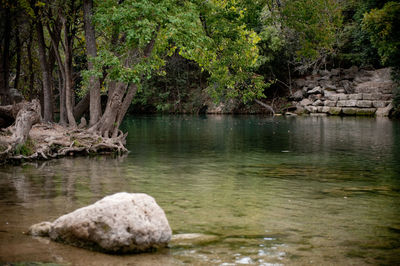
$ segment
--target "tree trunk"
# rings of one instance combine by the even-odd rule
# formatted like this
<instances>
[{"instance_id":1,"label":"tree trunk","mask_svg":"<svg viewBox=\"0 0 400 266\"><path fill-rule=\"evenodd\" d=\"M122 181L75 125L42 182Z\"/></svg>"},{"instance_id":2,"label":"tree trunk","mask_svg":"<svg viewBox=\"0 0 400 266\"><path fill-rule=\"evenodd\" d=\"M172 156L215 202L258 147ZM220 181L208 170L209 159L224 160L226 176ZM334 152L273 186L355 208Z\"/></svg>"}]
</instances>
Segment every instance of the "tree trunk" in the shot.
<instances>
[{"instance_id":1,"label":"tree trunk","mask_svg":"<svg viewBox=\"0 0 400 266\"><path fill-rule=\"evenodd\" d=\"M31 25L30 29L28 42L27 47L28 64L29 76L29 100L31 100L33 99L34 91L34 77L33 66L32 51L33 33L33 26Z\"/></svg>"},{"instance_id":2,"label":"tree trunk","mask_svg":"<svg viewBox=\"0 0 400 266\"><path fill-rule=\"evenodd\" d=\"M113 82L113 81L109 83L109 89L107 105L104 113L100 120L88 130L93 131L98 131L104 137L116 137L119 131L119 127L132 101L133 98L137 91L137 86L134 84L127 85L121 82ZM154 38L147 44L143 51L144 57L149 57L153 50L155 43L156 36L160 27L157 27Z\"/></svg>"},{"instance_id":3,"label":"tree trunk","mask_svg":"<svg viewBox=\"0 0 400 266\"><path fill-rule=\"evenodd\" d=\"M12 137L14 141L14 146L25 143L29 135L29 132L33 125L40 122L41 118L40 113L41 113L40 108L40 104L38 100L34 100L29 103L24 103L22 109L18 112L17 117L15 123L15 129Z\"/></svg>"},{"instance_id":4,"label":"tree trunk","mask_svg":"<svg viewBox=\"0 0 400 266\"><path fill-rule=\"evenodd\" d=\"M87 93L74 108L73 110L73 114L76 120L77 120L81 117L82 117L85 112L89 109L90 93Z\"/></svg>"},{"instance_id":5,"label":"tree trunk","mask_svg":"<svg viewBox=\"0 0 400 266\"><path fill-rule=\"evenodd\" d=\"M59 71L59 94L60 114L60 118L59 123L62 125L66 125L67 123L67 119L65 95L65 80L63 77L62 71L60 69Z\"/></svg>"},{"instance_id":6,"label":"tree trunk","mask_svg":"<svg viewBox=\"0 0 400 266\"><path fill-rule=\"evenodd\" d=\"M118 111L115 124L114 125L113 137L117 137L120 124L121 124L124 117L129 107L132 102L134 96L135 96L138 89L136 85L137 84L131 84L127 93L119 110Z\"/></svg>"},{"instance_id":7,"label":"tree trunk","mask_svg":"<svg viewBox=\"0 0 400 266\"><path fill-rule=\"evenodd\" d=\"M0 105L4 105L9 103L10 99L9 98L9 68L10 64L9 51L10 47L11 29L11 14L10 10L7 6L4 11L4 29L3 27L4 32L3 36L2 45L3 50L1 51L0 59L1 57L0 64Z\"/></svg>"},{"instance_id":8,"label":"tree trunk","mask_svg":"<svg viewBox=\"0 0 400 266\"><path fill-rule=\"evenodd\" d=\"M96 131L100 132L103 137L118 137L119 127L137 91L137 87L136 84L131 84L128 86L122 82L118 82L112 92L108 99L106 108L104 113L100 120L94 125L90 129L90 131Z\"/></svg>"},{"instance_id":9,"label":"tree trunk","mask_svg":"<svg viewBox=\"0 0 400 266\"><path fill-rule=\"evenodd\" d=\"M95 30L92 21L93 0L84 0L83 8L84 12L84 17L85 35L87 52L88 64L88 68L89 70L93 69L93 64L90 59L97 56L97 52L95 36ZM100 87L100 83L98 78L92 76L89 83L90 97L90 125L94 125L100 119L101 115L101 110Z\"/></svg>"},{"instance_id":10,"label":"tree trunk","mask_svg":"<svg viewBox=\"0 0 400 266\"><path fill-rule=\"evenodd\" d=\"M8 127L12 125L15 121L18 113L23 107L25 103L26 102L20 102L12 105L0 106L0 128L3 129Z\"/></svg>"},{"instance_id":11,"label":"tree trunk","mask_svg":"<svg viewBox=\"0 0 400 266\"><path fill-rule=\"evenodd\" d=\"M17 49L16 53L17 57L16 64L16 75L14 83L14 87L17 91L18 89L20 75L21 57L21 45L18 27L16 27L16 33L15 37L16 39L16 49Z\"/></svg>"},{"instance_id":12,"label":"tree trunk","mask_svg":"<svg viewBox=\"0 0 400 266\"><path fill-rule=\"evenodd\" d=\"M64 65L65 73L65 86L66 108L69 125L73 128L77 127L73 112L72 99L73 95L72 86L73 88L72 65L72 37L69 30L69 24L65 18L63 18L64 37L65 57Z\"/></svg>"},{"instance_id":13,"label":"tree trunk","mask_svg":"<svg viewBox=\"0 0 400 266\"><path fill-rule=\"evenodd\" d=\"M40 65L42 72L43 96L43 106L44 112L43 110L44 121L49 122L53 122L53 100L51 96L52 95L51 90L50 72L48 68L48 63L46 57L46 50L42 23L39 18L36 23L36 28L38 36L38 43L39 57Z\"/></svg>"},{"instance_id":14,"label":"tree trunk","mask_svg":"<svg viewBox=\"0 0 400 266\"><path fill-rule=\"evenodd\" d=\"M60 34L61 29L59 24L53 24L53 30L47 23L47 28L50 35L52 46L52 50L56 59L59 70L58 69L59 83L59 97L60 119L59 123L62 125L67 125L66 99L65 89L66 85L66 77L64 64L61 57L59 50L59 45L61 37Z\"/></svg>"},{"instance_id":15,"label":"tree trunk","mask_svg":"<svg viewBox=\"0 0 400 266\"><path fill-rule=\"evenodd\" d=\"M118 82L112 92L108 97L107 105L104 113L100 120L94 125L89 129L92 131L99 131L103 137L110 137L110 134L113 134L115 122L116 122L117 115L122 103L122 99L124 95L127 88L127 85L121 82Z\"/></svg>"}]
</instances>

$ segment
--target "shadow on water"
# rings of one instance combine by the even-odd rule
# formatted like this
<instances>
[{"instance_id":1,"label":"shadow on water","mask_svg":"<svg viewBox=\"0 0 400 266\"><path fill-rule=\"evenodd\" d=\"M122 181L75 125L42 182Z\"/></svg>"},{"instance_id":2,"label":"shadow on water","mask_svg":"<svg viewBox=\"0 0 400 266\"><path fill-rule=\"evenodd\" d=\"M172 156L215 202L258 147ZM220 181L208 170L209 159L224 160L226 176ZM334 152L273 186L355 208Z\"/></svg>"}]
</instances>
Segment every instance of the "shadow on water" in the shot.
<instances>
[{"instance_id":1,"label":"shadow on water","mask_svg":"<svg viewBox=\"0 0 400 266\"><path fill-rule=\"evenodd\" d=\"M0 263L30 261L88 265L132 264L141 265L175 265L184 264L207 265L256 264L335 265L400 264L400 248L400 123L386 119L296 117L298 118L243 116L140 116L127 118L123 126L129 133L127 141L130 153L124 157L67 158L45 162L0 168ZM46 239L35 239L23 234L31 224L56 218L75 209L92 203L106 195L120 191L141 192L151 194L165 211L174 233L201 233L217 236L216 240L202 244L174 247L151 254L118 256L106 255L51 242Z\"/></svg>"}]
</instances>

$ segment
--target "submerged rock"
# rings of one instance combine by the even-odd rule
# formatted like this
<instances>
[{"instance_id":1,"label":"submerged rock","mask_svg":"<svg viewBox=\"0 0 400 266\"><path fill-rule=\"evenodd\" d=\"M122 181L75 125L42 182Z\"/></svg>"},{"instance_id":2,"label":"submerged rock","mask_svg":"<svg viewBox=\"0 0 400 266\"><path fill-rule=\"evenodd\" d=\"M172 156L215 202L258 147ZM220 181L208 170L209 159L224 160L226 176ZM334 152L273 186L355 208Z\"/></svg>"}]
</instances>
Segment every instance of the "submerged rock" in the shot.
<instances>
[{"instance_id":1,"label":"submerged rock","mask_svg":"<svg viewBox=\"0 0 400 266\"><path fill-rule=\"evenodd\" d=\"M52 223L50 222L42 222L31 226L29 229L28 234L29 234L33 236L49 236L49 233L52 227Z\"/></svg>"},{"instance_id":2,"label":"submerged rock","mask_svg":"<svg viewBox=\"0 0 400 266\"><path fill-rule=\"evenodd\" d=\"M209 235L197 233L187 233L185 234L179 234L173 235L170 244L172 246L184 246L201 245L216 241L220 238L214 235Z\"/></svg>"},{"instance_id":3,"label":"submerged rock","mask_svg":"<svg viewBox=\"0 0 400 266\"><path fill-rule=\"evenodd\" d=\"M171 238L172 232L164 212L157 204L153 198L145 194L135 194L123 192L108 196L91 205L75 210L75 211L60 217L52 223L48 233L51 239L80 247L83 247L106 252L116 253L143 252L166 246ZM30 228L37 228L36 224Z\"/></svg>"}]
</instances>

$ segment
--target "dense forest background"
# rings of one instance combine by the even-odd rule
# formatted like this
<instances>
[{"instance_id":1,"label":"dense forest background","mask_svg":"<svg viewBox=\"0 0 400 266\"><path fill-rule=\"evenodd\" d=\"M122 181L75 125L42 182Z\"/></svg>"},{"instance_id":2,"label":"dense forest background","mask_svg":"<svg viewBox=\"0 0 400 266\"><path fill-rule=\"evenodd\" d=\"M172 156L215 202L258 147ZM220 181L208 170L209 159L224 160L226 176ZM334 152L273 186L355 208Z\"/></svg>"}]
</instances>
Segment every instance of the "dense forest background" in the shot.
<instances>
[{"instance_id":1,"label":"dense forest background","mask_svg":"<svg viewBox=\"0 0 400 266\"><path fill-rule=\"evenodd\" d=\"M252 104L254 100L284 98L292 93L292 79L323 69L356 66L369 69L391 66L394 81L400 81L400 3L396 1L370 0L144 0L93 1L89 0L50 1L24 0L2 0L1 4L0 37L0 97L1 105L9 104L22 98L27 100L40 99L44 120L57 122L74 127L82 116L86 116L92 128L106 135L115 134L126 112L200 112L208 96L215 101L227 102L232 99L245 106ZM396 90L394 100L395 108L400 109L400 89Z\"/></svg>"}]
</instances>

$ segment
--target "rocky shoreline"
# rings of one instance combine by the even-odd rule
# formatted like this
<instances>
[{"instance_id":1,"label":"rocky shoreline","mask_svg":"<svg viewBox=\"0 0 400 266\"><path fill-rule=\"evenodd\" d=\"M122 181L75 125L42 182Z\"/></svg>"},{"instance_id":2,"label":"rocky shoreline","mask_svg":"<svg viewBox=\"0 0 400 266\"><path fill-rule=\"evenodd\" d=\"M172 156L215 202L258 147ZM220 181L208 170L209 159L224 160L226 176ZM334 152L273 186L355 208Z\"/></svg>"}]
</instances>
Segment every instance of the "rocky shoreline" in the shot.
<instances>
[{"instance_id":1,"label":"rocky shoreline","mask_svg":"<svg viewBox=\"0 0 400 266\"><path fill-rule=\"evenodd\" d=\"M292 114L329 115L346 115L369 116L389 116L393 108L392 104L394 83L391 81L389 68L385 68L376 70L369 70L359 69L354 66L348 69L333 69L330 71L321 71L317 74L294 80L295 87L295 91L291 97L292 103L295 107L292 112L287 113L288 115Z\"/></svg>"},{"instance_id":2,"label":"rocky shoreline","mask_svg":"<svg viewBox=\"0 0 400 266\"><path fill-rule=\"evenodd\" d=\"M270 97L260 100L256 100L252 103L244 104L234 99L227 99L223 102L215 103L205 91L201 92L195 91L193 93L195 100L189 97L186 108L176 112L169 112L174 114L178 113L191 114L262 114L303 115L322 116L329 115L352 116L390 116L393 109L392 101L395 84L391 79L391 68L385 68L373 70L367 69L359 69L356 65L347 69L341 68L337 68L329 70L323 70L310 75L294 79L285 97L282 91L280 96ZM188 104L197 101L202 100L196 104Z\"/></svg>"}]
</instances>

